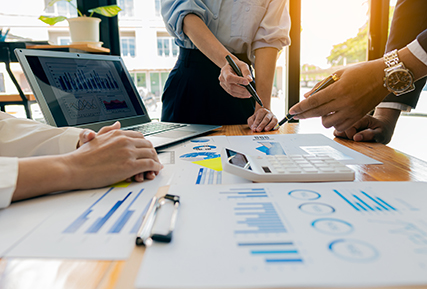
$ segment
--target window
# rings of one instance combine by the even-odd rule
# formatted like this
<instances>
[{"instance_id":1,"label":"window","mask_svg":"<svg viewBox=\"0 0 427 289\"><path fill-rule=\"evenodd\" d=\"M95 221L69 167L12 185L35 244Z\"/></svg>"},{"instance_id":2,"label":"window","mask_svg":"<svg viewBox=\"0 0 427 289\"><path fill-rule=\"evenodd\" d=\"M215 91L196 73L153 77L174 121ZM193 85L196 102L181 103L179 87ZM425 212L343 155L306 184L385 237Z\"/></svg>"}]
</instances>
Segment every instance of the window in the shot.
<instances>
[{"instance_id":1,"label":"window","mask_svg":"<svg viewBox=\"0 0 427 289\"><path fill-rule=\"evenodd\" d=\"M139 87L147 87L146 80L146 73L137 73L136 76L136 86Z\"/></svg>"},{"instance_id":2,"label":"window","mask_svg":"<svg viewBox=\"0 0 427 289\"><path fill-rule=\"evenodd\" d=\"M126 17L133 17L134 15L134 1L132 0L118 0L117 3L119 4L117 4L122 10L119 14L118 13L119 17L125 16Z\"/></svg>"},{"instance_id":3,"label":"window","mask_svg":"<svg viewBox=\"0 0 427 289\"><path fill-rule=\"evenodd\" d=\"M151 72L150 75L150 90L154 95L159 96L162 94L164 87L164 86L169 75L169 72Z\"/></svg>"},{"instance_id":4,"label":"window","mask_svg":"<svg viewBox=\"0 0 427 289\"><path fill-rule=\"evenodd\" d=\"M155 0L155 16L160 16L161 14L161 0Z\"/></svg>"},{"instance_id":5,"label":"window","mask_svg":"<svg viewBox=\"0 0 427 289\"><path fill-rule=\"evenodd\" d=\"M178 46L174 43L174 38L170 37L158 37L157 40L158 56L165 57L169 57L171 56L176 57L178 54Z\"/></svg>"},{"instance_id":6,"label":"window","mask_svg":"<svg viewBox=\"0 0 427 289\"><path fill-rule=\"evenodd\" d=\"M4 77L3 73L0 73L0 92L6 92L5 88Z\"/></svg>"},{"instance_id":7,"label":"window","mask_svg":"<svg viewBox=\"0 0 427 289\"><path fill-rule=\"evenodd\" d=\"M122 56L135 57L135 37L120 37L121 47L121 52Z\"/></svg>"},{"instance_id":8,"label":"window","mask_svg":"<svg viewBox=\"0 0 427 289\"><path fill-rule=\"evenodd\" d=\"M59 44L57 45L67 45L71 44L71 37L58 37L57 43Z\"/></svg>"},{"instance_id":9,"label":"window","mask_svg":"<svg viewBox=\"0 0 427 289\"><path fill-rule=\"evenodd\" d=\"M69 17L77 17L77 11L75 7L77 7L77 1L75 0L71 0L71 4L65 1L61 1L56 3L52 6L48 7L48 4L53 0L45 0L45 8L46 6L45 12L49 13L50 14L54 14Z\"/></svg>"}]
</instances>

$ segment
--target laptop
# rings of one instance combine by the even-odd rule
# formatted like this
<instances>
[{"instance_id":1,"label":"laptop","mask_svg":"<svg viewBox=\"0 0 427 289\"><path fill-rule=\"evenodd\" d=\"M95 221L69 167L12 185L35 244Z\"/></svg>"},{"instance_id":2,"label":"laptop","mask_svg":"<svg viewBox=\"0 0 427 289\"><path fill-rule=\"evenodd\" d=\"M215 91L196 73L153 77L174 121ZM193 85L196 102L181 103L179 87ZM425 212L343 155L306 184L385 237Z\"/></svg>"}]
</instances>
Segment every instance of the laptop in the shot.
<instances>
[{"instance_id":1,"label":"laptop","mask_svg":"<svg viewBox=\"0 0 427 289\"><path fill-rule=\"evenodd\" d=\"M137 130L143 132L146 139L150 140L155 148L160 148L191 137L197 136L220 127L213 125L204 125L162 122L152 122L148 114L145 106L120 56L79 53L57 52L42 50L15 49L15 53L20 63L48 124L58 127L70 126L82 128L87 128L98 131L101 127L111 125L116 121L120 121L123 129Z\"/></svg>"}]
</instances>

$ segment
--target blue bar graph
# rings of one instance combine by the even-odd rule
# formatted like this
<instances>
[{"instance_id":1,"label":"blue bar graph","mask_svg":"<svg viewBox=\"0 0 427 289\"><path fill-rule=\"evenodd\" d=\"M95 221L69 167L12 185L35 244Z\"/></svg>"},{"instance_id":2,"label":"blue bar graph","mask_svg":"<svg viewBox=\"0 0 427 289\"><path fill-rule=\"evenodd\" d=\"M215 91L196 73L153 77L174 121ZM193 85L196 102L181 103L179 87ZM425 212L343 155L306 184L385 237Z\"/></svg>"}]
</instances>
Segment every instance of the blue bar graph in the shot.
<instances>
[{"instance_id":1,"label":"blue bar graph","mask_svg":"<svg viewBox=\"0 0 427 289\"><path fill-rule=\"evenodd\" d=\"M88 215L94 210L92 210L94 206L100 202L105 196L113 190L113 188L111 188L105 193L97 200L85 211L72 223L62 232L65 233L75 233L88 219Z\"/></svg>"},{"instance_id":2,"label":"blue bar graph","mask_svg":"<svg viewBox=\"0 0 427 289\"><path fill-rule=\"evenodd\" d=\"M87 233L97 233L102 227L117 210L126 200L132 193L133 192L131 192L127 194L127 195L123 200L119 201L117 201L115 205L107 212L105 216L98 218L89 228L86 232Z\"/></svg>"},{"instance_id":3,"label":"blue bar graph","mask_svg":"<svg viewBox=\"0 0 427 289\"><path fill-rule=\"evenodd\" d=\"M85 73L83 70L79 69L73 73L67 72L61 73L63 74L57 77L59 86L57 87L64 91L71 92L76 91L76 92L84 90L93 90L97 91L104 90L112 90L119 89L118 82L114 78L110 70L102 77L95 70Z\"/></svg>"},{"instance_id":4,"label":"blue bar graph","mask_svg":"<svg viewBox=\"0 0 427 289\"><path fill-rule=\"evenodd\" d=\"M143 218L146 214L150 205L151 202L152 201L148 202L146 206L140 215L137 219L137 220L131 230L130 233L134 234L138 234L137 233L142 223Z\"/></svg>"},{"instance_id":5,"label":"blue bar graph","mask_svg":"<svg viewBox=\"0 0 427 289\"><path fill-rule=\"evenodd\" d=\"M222 182L222 173L221 171L217 171L207 168L200 168L197 176L195 185L196 184L200 185L207 184L221 184Z\"/></svg>"},{"instance_id":6,"label":"blue bar graph","mask_svg":"<svg viewBox=\"0 0 427 289\"><path fill-rule=\"evenodd\" d=\"M255 203L249 202L244 202L242 203L237 203L235 209L234 207L235 212L237 228L239 228L235 230L235 234L245 234L252 233L256 234L263 233L286 233L287 231L284 225L273 204L269 202L259 202Z\"/></svg>"},{"instance_id":7,"label":"blue bar graph","mask_svg":"<svg viewBox=\"0 0 427 289\"><path fill-rule=\"evenodd\" d=\"M139 197L144 190L145 189L141 189L140 191L130 203L122 214L116 221L109 231L107 232L110 233L119 233L123 228L126 224L127 222L135 211L136 210L130 210L130 208Z\"/></svg>"},{"instance_id":8,"label":"blue bar graph","mask_svg":"<svg viewBox=\"0 0 427 289\"><path fill-rule=\"evenodd\" d=\"M239 188L241 189L236 189L225 192L220 192L220 194L227 195L228 200L229 199L236 199L255 198L268 198L268 196L265 190L266 189L260 188L262 189L256 188Z\"/></svg>"},{"instance_id":9,"label":"blue bar graph","mask_svg":"<svg viewBox=\"0 0 427 289\"><path fill-rule=\"evenodd\" d=\"M245 242L243 243L239 243L237 244L240 248L248 250L248 253L252 256L257 258L261 257L263 262L270 264L288 264L303 263L303 260L293 242Z\"/></svg>"},{"instance_id":10,"label":"blue bar graph","mask_svg":"<svg viewBox=\"0 0 427 289\"><path fill-rule=\"evenodd\" d=\"M397 209L382 199L376 196L373 196L363 191L354 192L350 193L345 193L334 190L334 192L353 208L357 211L362 212L379 212L384 213L388 212L399 211Z\"/></svg>"}]
</instances>

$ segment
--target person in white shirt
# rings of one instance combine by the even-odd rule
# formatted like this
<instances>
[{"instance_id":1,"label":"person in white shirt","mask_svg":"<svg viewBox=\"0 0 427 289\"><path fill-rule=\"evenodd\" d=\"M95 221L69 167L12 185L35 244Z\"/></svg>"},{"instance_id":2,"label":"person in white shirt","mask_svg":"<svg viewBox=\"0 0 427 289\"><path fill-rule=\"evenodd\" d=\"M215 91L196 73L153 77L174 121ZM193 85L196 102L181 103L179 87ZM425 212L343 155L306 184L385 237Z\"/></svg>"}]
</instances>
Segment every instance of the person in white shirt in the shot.
<instances>
[{"instance_id":1,"label":"person in white shirt","mask_svg":"<svg viewBox=\"0 0 427 289\"><path fill-rule=\"evenodd\" d=\"M272 130L277 123L277 119L271 111L270 103L276 63L279 52L285 46L290 44L289 32L290 20L286 0L271 0L261 1L257 0L237 1L209 0L162 0L162 14L167 31L175 37L175 42L180 48L178 60L165 85L162 101L162 121L225 125L223 124L247 124L254 131L258 132ZM253 80L248 64L254 64L256 80L256 90L265 107L258 106L250 96L249 92L239 84L247 85ZM244 77L237 76L225 59L226 55L230 55L239 67Z\"/></svg>"},{"instance_id":2,"label":"person in white shirt","mask_svg":"<svg viewBox=\"0 0 427 289\"><path fill-rule=\"evenodd\" d=\"M153 179L162 168L155 150L150 142L144 139L143 135L137 132L120 130L120 123L116 123L111 126L102 128L98 133L88 130L73 128L57 128L31 120L16 118L0 111L0 208L5 208L13 201L25 199L52 192L79 189L87 189L101 187L132 178L139 182L145 179Z\"/></svg>"}]
</instances>

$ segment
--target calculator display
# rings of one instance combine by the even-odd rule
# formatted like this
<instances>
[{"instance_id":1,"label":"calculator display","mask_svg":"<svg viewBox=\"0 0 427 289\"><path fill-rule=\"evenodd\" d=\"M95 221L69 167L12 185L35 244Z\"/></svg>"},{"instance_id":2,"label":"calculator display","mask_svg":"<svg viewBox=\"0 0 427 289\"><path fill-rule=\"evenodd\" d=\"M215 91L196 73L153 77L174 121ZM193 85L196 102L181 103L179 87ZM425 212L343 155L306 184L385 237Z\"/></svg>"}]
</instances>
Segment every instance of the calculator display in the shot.
<instances>
[{"instance_id":1,"label":"calculator display","mask_svg":"<svg viewBox=\"0 0 427 289\"><path fill-rule=\"evenodd\" d=\"M226 149L226 151L229 163L247 170L252 170L252 169L245 155L242 154L228 149Z\"/></svg>"}]
</instances>

